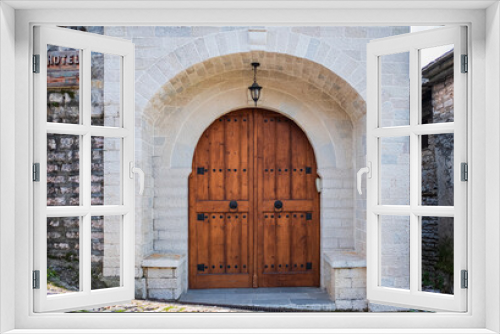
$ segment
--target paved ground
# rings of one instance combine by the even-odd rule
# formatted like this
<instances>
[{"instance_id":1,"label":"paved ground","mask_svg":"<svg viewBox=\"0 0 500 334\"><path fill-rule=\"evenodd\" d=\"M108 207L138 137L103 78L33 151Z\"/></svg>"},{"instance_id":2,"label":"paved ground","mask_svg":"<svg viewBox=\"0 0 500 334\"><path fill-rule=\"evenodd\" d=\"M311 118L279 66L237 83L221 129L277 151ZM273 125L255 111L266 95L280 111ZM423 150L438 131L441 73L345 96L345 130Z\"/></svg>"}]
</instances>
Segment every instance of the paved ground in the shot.
<instances>
[{"instance_id":1,"label":"paved ground","mask_svg":"<svg viewBox=\"0 0 500 334\"><path fill-rule=\"evenodd\" d=\"M113 312L117 313L128 312L132 313L139 312L252 312L259 311L263 312L302 311L335 311L335 303L330 300L328 294L319 288L261 288L255 289L250 288L246 289L207 289L189 290L176 302L145 300L134 300L127 304L115 305L82 310L74 312ZM48 284L48 294L59 294L72 292L63 288Z\"/></svg>"},{"instance_id":2,"label":"paved ground","mask_svg":"<svg viewBox=\"0 0 500 334\"><path fill-rule=\"evenodd\" d=\"M329 299L328 293L318 288L303 288L262 288L254 289L250 288L226 289L205 289L189 290L180 297L179 302L222 306L229 306L245 308L252 310L273 311L335 311L335 303Z\"/></svg>"},{"instance_id":3,"label":"paved ground","mask_svg":"<svg viewBox=\"0 0 500 334\"><path fill-rule=\"evenodd\" d=\"M131 313L141 313L145 312L152 313L196 313L215 312L219 313L224 312L224 313L241 312L251 312L246 310L224 307L197 305L187 305L182 303L172 302L166 302L146 300L133 300L131 303L90 309L77 311L79 313Z\"/></svg>"}]
</instances>

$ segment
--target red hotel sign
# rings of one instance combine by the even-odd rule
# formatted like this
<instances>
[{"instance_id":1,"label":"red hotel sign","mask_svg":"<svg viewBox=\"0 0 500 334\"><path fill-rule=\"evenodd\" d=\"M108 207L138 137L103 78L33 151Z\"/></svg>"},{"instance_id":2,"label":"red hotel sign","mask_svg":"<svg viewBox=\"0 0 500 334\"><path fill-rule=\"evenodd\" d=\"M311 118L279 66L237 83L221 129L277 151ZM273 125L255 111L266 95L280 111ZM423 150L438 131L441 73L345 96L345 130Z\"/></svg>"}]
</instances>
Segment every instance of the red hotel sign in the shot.
<instances>
[{"instance_id":1,"label":"red hotel sign","mask_svg":"<svg viewBox=\"0 0 500 334\"><path fill-rule=\"evenodd\" d=\"M74 89L79 87L79 51L48 51L47 58L47 89L56 88L65 88Z\"/></svg>"}]
</instances>

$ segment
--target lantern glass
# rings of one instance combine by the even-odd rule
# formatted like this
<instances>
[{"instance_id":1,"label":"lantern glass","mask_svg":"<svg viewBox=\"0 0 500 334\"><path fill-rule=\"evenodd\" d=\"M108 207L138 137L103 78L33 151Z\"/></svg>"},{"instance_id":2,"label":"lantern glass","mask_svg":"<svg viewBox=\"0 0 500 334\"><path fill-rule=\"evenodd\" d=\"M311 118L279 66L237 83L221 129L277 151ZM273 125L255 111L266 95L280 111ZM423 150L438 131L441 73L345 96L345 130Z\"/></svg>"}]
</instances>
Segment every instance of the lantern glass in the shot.
<instances>
[{"instance_id":1,"label":"lantern glass","mask_svg":"<svg viewBox=\"0 0 500 334\"><path fill-rule=\"evenodd\" d=\"M253 101L257 102L259 100L260 96L260 92L262 88L263 87L259 86L255 81L249 88Z\"/></svg>"}]
</instances>

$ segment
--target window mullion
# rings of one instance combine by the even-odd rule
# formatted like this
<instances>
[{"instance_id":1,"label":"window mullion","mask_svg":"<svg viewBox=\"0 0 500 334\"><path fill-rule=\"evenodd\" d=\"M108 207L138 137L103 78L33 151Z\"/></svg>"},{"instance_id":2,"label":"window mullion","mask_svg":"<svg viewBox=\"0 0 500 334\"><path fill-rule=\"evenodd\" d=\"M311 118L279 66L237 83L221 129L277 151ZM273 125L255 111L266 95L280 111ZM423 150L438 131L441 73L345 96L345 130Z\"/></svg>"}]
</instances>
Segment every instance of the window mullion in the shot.
<instances>
[{"instance_id":1,"label":"window mullion","mask_svg":"<svg viewBox=\"0 0 500 334\"><path fill-rule=\"evenodd\" d=\"M420 159L419 154L418 136L413 131L418 124L419 106L419 81L418 50L413 47L410 51L409 65L410 87L410 127L412 130L410 134L410 206L411 210L410 217L410 291L414 292L418 291L419 280L415 279L419 274L419 250L418 225L419 221L418 216L415 215L414 210L419 203L420 184L419 169L419 165Z\"/></svg>"},{"instance_id":2,"label":"window mullion","mask_svg":"<svg viewBox=\"0 0 500 334\"><path fill-rule=\"evenodd\" d=\"M80 230L82 234L80 247L81 265L82 269L80 272L81 283L83 287L83 292L87 293L91 293L91 249L92 245L91 240L91 215L90 211L91 203L91 165L92 154L90 126L91 124L91 51L88 47L82 50L83 55L81 63L82 79L81 85L82 93L81 97L82 109L82 123L87 131L82 137L83 146L81 145L83 151L80 157L80 166L82 173L82 180L80 184L80 189L83 193L83 204L86 209L86 213L83 217L83 223Z\"/></svg>"},{"instance_id":3,"label":"window mullion","mask_svg":"<svg viewBox=\"0 0 500 334\"><path fill-rule=\"evenodd\" d=\"M87 213L83 218L83 222L81 230L82 231L82 235L80 239L80 260L80 281L83 287L82 291L85 293L91 293L91 253L92 249L91 234L91 214Z\"/></svg>"}]
</instances>

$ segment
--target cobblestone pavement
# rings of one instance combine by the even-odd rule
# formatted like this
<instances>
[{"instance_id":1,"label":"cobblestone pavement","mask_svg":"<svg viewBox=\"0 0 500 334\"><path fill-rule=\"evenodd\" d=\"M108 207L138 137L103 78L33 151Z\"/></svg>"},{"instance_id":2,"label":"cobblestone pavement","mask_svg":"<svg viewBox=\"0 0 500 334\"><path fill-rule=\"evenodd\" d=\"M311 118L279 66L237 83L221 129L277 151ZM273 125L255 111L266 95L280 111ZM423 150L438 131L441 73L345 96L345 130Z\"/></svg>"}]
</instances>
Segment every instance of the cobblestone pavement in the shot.
<instances>
[{"instance_id":1,"label":"cobblestone pavement","mask_svg":"<svg viewBox=\"0 0 500 334\"><path fill-rule=\"evenodd\" d=\"M154 313L163 312L176 313L181 312L192 313L215 312L224 313L237 312L249 312L251 311L226 307L210 306L190 304L186 304L175 302L167 302L148 300L133 300L127 304L114 305L76 311L72 312L85 313L90 313L94 312L99 313L104 313L108 312L113 313L127 313L150 312ZM49 283L47 288L49 295L68 293L74 292Z\"/></svg>"},{"instance_id":2,"label":"cobblestone pavement","mask_svg":"<svg viewBox=\"0 0 500 334\"><path fill-rule=\"evenodd\" d=\"M174 302L166 302L146 300L133 300L131 303L125 304L102 307L78 311L75 312L87 313L94 312L105 313L109 312L114 313L137 313L141 312L162 313L197 313L212 312L221 313L244 312L250 312L245 310L223 307L196 305L192 305Z\"/></svg>"}]
</instances>

